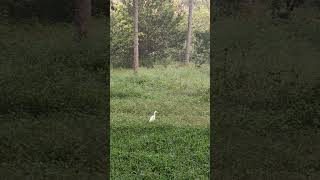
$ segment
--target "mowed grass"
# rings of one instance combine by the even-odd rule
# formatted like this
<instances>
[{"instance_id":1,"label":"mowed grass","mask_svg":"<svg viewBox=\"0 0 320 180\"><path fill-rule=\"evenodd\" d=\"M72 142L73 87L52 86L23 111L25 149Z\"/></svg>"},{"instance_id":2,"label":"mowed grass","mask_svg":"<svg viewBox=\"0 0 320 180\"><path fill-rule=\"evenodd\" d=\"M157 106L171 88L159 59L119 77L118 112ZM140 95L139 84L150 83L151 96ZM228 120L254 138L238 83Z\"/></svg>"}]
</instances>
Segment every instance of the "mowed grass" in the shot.
<instances>
[{"instance_id":1,"label":"mowed grass","mask_svg":"<svg viewBox=\"0 0 320 180\"><path fill-rule=\"evenodd\" d=\"M167 67L160 66L150 69L141 68L138 74L134 75L132 70L116 69L111 69L111 175L112 179L149 179L153 178L160 179L208 179L209 173L209 126L210 116L209 105L210 101L209 97L210 87L209 66L204 66L200 68L172 65ZM148 123L149 117L155 110L159 112L154 123Z\"/></svg>"}]
</instances>

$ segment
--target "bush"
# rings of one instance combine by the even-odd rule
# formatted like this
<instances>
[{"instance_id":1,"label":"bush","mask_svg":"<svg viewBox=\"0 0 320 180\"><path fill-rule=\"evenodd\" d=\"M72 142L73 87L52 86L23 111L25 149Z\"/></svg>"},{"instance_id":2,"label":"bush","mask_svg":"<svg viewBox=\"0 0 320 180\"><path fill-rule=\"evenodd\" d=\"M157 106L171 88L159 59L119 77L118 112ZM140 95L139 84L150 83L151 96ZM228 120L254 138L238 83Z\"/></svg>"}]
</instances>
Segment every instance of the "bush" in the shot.
<instances>
[{"instance_id":1,"label":"bush","mask_svg":"<svg viewBox=\"0 0 320 180\"><path fill-rule=\"evenodd\" d=\"M161 61L164 59L168 58L168 49L173 49L179 50L183 48L185 37L185 29L181 28L183 18L185 17L183 13L177 13L172 1L162 1L158 0L156 1L140 1L139 14L139 29L140 33L139 40L139 55L142 63L142 65L151 66L157 61ZM113 66L130 67L133 52L132 48L133 44L132 35L133 30L132 23L133 10L132 1L125 1L125 3L116 5L116 10L111 15L111 57ZM169 55L175 55L174 53Z\"/></svg>"},{"instance_id":2,"label":"bush","mask_svg":"<svg viewBox=\"0 0 320 180\"><path fill-rule=\"evenodd\" d=\"M210 49L210 32L208 31L206 32L195 32L194 45L194 50L192 56L193 56L192 59L195 63L200 65L205 63L209 63Z\"/></svg>"}]
</instances>

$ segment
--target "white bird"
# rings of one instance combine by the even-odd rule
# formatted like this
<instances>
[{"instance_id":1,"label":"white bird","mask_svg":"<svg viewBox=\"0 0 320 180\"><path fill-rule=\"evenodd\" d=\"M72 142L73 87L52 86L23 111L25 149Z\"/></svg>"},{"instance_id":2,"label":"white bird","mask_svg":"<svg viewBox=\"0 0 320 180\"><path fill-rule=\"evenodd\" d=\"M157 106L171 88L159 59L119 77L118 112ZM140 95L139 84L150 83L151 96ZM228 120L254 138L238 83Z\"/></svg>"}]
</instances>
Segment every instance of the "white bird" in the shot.
<instances>
[{"instance_id":1,"label":"white bird","mask_svg":"<svg viewBox=\"0 0 320 180\"><path fill-rule=\"evenodd\" d=\"M149 122L153 122L155 120L157 111L154 111L154 114L150 117Z\"/></svg>"}]
</instances>

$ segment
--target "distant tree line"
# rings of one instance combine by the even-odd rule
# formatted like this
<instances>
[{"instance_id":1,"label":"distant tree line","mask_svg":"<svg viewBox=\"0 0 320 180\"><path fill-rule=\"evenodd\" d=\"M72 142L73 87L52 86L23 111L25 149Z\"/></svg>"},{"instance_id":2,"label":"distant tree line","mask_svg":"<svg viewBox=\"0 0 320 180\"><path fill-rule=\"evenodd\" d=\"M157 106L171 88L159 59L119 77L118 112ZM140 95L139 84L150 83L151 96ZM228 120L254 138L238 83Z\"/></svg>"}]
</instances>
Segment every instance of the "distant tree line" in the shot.
<instances>
[{"instance_id":1,"label":"distant tree line","mask_svg":"<svg viewBox=\"0 0 320 180\"><path fill-rule=\"evenodd\" d=\"M138 35L139 39L139 66L151 67L155 64L160 64L167 65L173 62L182 62L186 60L186 43L188 27L189 1L175 0L160 0L144 1L140 0L138 5L139 9L139 31ZM132 58L134 53L133 48L133 24L134 11L133 0L124 0L122 1L113 1L111 8L111 19L110 23L111 33L111 63L113 67L132 67ZM189 32L192 37L190 51L190 59L188 61L200 64L209 63L209 48L210 44L209 19L209 11L208 2L204 1L194 1L194 12L192 16L192 31Z\"/></svg>"}]
</instances>

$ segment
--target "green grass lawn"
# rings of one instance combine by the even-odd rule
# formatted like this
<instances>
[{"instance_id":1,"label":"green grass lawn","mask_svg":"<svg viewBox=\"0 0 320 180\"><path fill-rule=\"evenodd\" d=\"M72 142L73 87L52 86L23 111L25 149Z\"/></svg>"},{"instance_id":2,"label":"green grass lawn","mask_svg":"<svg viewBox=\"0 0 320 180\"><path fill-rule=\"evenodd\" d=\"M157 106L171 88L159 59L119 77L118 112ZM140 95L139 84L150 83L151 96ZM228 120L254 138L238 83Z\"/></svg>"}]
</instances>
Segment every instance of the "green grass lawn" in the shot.
<instances>
[{"instance_id":1,"label":"green grass lawn","mask_svg":"<svg viewBox=\"0 0 320 180\"><path fill-rule=\"evenodd\" d=\"M120 69L111 69L111 76L111 170L111 179L204 179L208 179L209 173L209 122L210 118L209 107L209 89L210 87L209 66L204 66L200 68L196 68L192 66L186 67L175 65L171 65L166 68L162 66L157 66L151 69L141 68L138 74L134 75L132 70ZM148 122L149 117L155 110L159 112L156 117L156 121L152 123Z\"/></svg>"}]
</instances>

